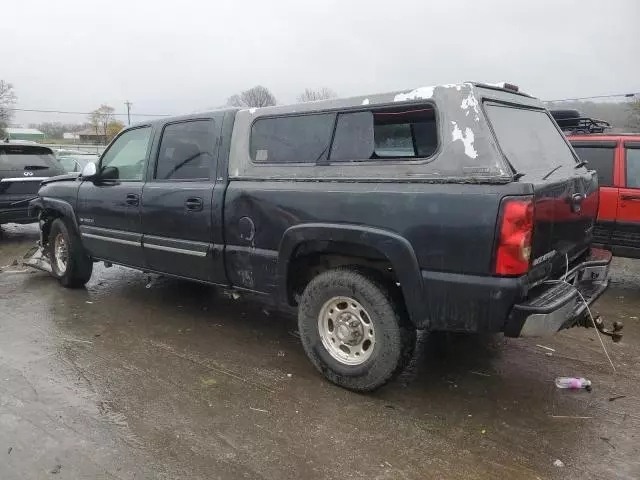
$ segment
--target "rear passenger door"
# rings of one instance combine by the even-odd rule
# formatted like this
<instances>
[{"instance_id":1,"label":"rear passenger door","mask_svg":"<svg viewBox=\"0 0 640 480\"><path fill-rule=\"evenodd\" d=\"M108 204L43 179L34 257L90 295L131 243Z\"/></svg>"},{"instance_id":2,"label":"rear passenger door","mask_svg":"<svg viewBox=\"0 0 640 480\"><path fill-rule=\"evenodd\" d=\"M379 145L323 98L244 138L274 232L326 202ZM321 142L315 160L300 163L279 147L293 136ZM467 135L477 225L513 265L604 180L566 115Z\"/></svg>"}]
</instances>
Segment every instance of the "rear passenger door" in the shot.
<instances>
[{"instance_id":1,"label":"rear passenger door","mask_svg":"<svg viewBox=\"0 0 640 480\"><path fill-rule=\"evenodd\" d=\"M618 219L613 238L614 243L624 248L618 253L621 255L635 257L640 257L640 142L625 142L623 153L623 177L622 181L624 186L619 189L619 198Z\"/></svg>"},{"instance_id":2,"label":"rear passenger door","mask_svg":"<svg viewBox=\"0 0 640 480\"><path fill-rule=\"evenodd\" d=\"M614 172L617 142L596 140L580 141L570 141L580 159L588 162L587 169L596 170L600 189L600 197L598 215L594 230L594 243L606 245L610 244L617 217L618 207L618 188L616 184Z\"/></svg>"},{"instance_id":3,"label":"rear passenger door","mask_svg":"<svg viewBox=\"0 0 640 480\"><path fill-rule=\"evenodd\" d=\"M213 246L214 229L221 221L222 205L213 205L213 191L215 187L217 161L222 115L211 118L190 119L164 125L155 144L153 162L142 193L141 210L143 237L143 249L148 267L152 270L182 277L215 283L220 277L224 278L221 255Z\"/></svg>"}]
</instances>

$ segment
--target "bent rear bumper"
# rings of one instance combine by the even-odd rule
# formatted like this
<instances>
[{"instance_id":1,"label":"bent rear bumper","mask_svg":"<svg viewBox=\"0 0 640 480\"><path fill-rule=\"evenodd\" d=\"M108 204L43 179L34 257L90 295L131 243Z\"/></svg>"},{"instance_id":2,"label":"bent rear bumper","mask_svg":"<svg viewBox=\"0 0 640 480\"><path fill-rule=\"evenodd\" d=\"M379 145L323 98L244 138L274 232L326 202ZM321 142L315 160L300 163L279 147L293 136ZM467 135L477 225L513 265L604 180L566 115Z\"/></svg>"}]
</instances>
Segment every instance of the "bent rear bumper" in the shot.
<instances>
[{"instance_id":1,"label":"bent rear bumper","mask_svg":"<svg viewBox=\"0 0 640 480\"><path fill-rule=\"evenodd\" d=\"M508 317L504 332L506 336L514 337L537 336L552 334L560 330L578 325L591 326L585 322L588 318L587 305L591 305L606 289L609 283L609 268L612 256L610 252L599 249L592 249L588 258L583 262L573 267L567 274L564 280L551 280L536 288L530 295L526 302L515 305Z\"/></svg>"}]
</instances>

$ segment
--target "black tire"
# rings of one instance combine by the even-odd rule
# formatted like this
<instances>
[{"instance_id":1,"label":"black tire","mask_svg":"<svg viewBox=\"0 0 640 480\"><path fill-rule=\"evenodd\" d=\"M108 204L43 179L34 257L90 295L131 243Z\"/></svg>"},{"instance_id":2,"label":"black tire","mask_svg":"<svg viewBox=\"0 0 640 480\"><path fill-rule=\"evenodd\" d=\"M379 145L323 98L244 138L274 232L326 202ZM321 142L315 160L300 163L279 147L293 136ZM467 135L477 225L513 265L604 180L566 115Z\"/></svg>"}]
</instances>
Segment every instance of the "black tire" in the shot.
<instances>
[{"instance_id":1,"label":"black tire","mask_svg":"<svg viewBox=\"0 0 640 480\"><path fill-rule=\"evenodd\" d=\"M84 286L89 280L92 274L93 262L87 255L82 245L78 234L73 226L63 218L58 218L53 221L51 225L47 247L47 252L51 263L52 271L52 276L56 278L64 287L71 288L79 288ZM56 238L61 235L67 246L67 255L66 268L62 269L58 265L55 252Z\"/></svg>"},{"instance_id":2,"label":"black tire","mask_svg":"<svg viewBox=\"0 0 640 480\"><path fill-rule=\"evenodd\" d=\"M392 285L386 286L384 281L375 275L353 268L344 267L326 271L313 278L305 289L300 301L298 316L299 332L304 349L311 362L328 380L347 389L360 392L370 392L384 385L402 370L410 358L415 344L415 329L409 325L405 309L394 293ZM374 327L376 334L372 352L365 362L358 365L348 365L336 359L322 343L318 319L324 305L334 297L348 297L354 299L362 305Z\"/></svg>"}]
</instances>

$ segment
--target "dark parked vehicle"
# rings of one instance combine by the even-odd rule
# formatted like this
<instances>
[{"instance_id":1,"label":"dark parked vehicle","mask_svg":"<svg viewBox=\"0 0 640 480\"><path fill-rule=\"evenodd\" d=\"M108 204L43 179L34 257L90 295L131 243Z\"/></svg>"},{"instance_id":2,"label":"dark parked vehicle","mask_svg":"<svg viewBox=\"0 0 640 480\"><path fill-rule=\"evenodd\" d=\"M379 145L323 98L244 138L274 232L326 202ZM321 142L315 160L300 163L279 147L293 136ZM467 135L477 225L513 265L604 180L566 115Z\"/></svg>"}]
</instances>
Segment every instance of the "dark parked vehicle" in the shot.
<instances>
[{"instance_id":1,"label":"dark parked vehicle","mask_svg":"<svg viewBox=\"0 0 640 480\"><path fill-rule=\"evenodd\" d=\"M64 174L63 170L54 157L51 149L29 142L13 141L5 140L0 142L0 224L11 223L29 223L37 221L37 216L28 216L28 202L36 196L42 180L55 175Z\"/></svg>"},{"instance_id":2,"label":"dark parked vehicle","mask_svg":"<svg viewBox=\"0 0 640 480\"><path fill-rule=\"evenodd\" d=\"M283 306L297 308L301 341L310 360L330 381L355 391L370 391L382 385L404 368L414 349L416 332L501 332L512 337L547 334L577 325L590 326L586 308L607 288L610 253L590 248L598 205L597 176L579 163L566 139L541 102L513 88L467 83L395 93L257 109L230 109L139 124L120 132L103 154L98 165L89 164L78 179L53 179L44 183L31 207L42 223L40 255L49 260L52 274L66 287L83 286L91 276L93 262L103 261L254 294Z\"/></svg>"}]
</instances>

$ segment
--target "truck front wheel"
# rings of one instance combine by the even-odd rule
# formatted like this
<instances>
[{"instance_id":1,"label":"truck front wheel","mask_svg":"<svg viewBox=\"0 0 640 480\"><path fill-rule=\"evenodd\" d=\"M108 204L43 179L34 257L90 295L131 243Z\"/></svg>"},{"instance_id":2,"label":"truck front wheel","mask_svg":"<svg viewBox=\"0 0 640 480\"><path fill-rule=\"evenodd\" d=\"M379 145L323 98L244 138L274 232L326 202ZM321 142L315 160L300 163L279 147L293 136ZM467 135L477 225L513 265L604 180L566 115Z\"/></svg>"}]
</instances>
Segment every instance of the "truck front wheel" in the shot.
<instances>
[{"instance_id":1,"label":"truck front wheel","mask_svg":"<svg viewBox=\"0 0 640 480\"><path fill-rule=\"evenodd\" d=\"M330 381L345 388L356 391L372 391L382 386L402 370L413 349L415 342L415 331L408 326L402 305L392 297L390 288L385 287L383 282L359 270L347 268L338 268L323 272L310 281L305 289L300 302L298 316L299 330L305 352L315 367Z\"/></svg>"},{"instance_id":2,"label":"truck front wheel","mask_svg":"<svg viewBox=\"0 0 640 480\"><path fill-rule=\"evenodd\" d=\"M52 222L49 234L48 243L48 255L51 263L52 275L64 286L70 288L76 288L84 286L90 280L93 265L92 261L86 254L75 229L61 218L57 218Z\"/></svg>"}]
</instances>

